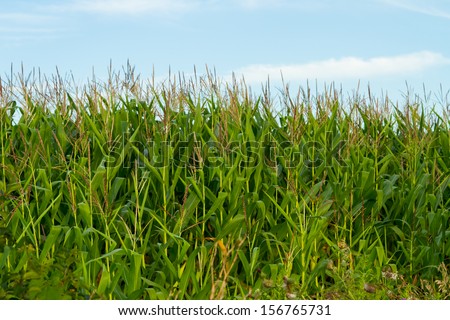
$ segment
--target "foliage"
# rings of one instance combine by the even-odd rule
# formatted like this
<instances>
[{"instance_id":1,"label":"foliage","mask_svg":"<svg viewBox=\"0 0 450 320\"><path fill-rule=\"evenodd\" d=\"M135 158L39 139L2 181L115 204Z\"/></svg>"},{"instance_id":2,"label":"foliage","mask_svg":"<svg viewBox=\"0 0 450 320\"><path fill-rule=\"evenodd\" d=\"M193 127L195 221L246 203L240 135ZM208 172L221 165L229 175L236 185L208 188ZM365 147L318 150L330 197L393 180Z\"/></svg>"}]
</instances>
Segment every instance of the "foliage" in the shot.
<instances>
[{"instance_id":1,"label":"foliage","mask_svg":"<svg viewBox=\"0 0 450 320\"><path fill-rule=\"evenodd\" d=\"M143 82L130 68L124 76L114 75L106 83L90 82L85 88L75 87L58 76L43 81L31 75L0 81L0 141L1 145L0 180L0 299L180 299L323 298L356 299L449 298L448 272L450 249L450 143L448 110L436 108L426 111L423 101L407 101L402 108L387 100L355 96L346 101L333 89L313 97L308 89L293 97L286 87L281 96L281 104L276 105L267 87L256 97L251 96L246 85L235 82L222 84L211 75L186 80L180 77L158 84Z\"/></svg>"}]
</instances>

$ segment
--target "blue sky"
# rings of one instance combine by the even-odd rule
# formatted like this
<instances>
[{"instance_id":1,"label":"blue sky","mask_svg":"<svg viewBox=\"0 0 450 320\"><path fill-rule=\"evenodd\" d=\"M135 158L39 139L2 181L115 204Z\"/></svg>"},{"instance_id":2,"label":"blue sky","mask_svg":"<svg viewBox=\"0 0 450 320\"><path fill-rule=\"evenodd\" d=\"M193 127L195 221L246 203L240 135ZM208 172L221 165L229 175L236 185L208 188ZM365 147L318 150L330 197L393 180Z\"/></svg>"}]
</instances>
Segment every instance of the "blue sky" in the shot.
<instances>
[{"instance_id":1,"label":"blue sky","mask_svg":"<svg viewBox=\"0 0 450 320\"><path fill-rule=\"evenodd\" d=\"M150 76L153 69L158 79L166 78L170 66L172 73L180 71L192 75L195 65L198 73L204 72L206 65L227 81L232 72L245 77L247 83L256 88L269 77L274 87L280 86L281 72L291 88L309 83L320 88L333 82L350 93L360 83L363 92L369 83L373 93L380 95L383 89L394 99L398 99L407 89L406 82L414 93L422 94L424 84L427 91L437 94L441 84L445 93L450 87L450 0L279 0L93 0L76 0L8 1L0 0L0 76L9 74L12 63L14 71L19 71L22 63L26 72L36 68L47 74L54 73L57 66L61 74L73 73L75 79L82 81L91 76L93 68L97 77L106 78L110 60L115 69L120 70L129 60L143 76Z\"/></svg>"}]
</instances>

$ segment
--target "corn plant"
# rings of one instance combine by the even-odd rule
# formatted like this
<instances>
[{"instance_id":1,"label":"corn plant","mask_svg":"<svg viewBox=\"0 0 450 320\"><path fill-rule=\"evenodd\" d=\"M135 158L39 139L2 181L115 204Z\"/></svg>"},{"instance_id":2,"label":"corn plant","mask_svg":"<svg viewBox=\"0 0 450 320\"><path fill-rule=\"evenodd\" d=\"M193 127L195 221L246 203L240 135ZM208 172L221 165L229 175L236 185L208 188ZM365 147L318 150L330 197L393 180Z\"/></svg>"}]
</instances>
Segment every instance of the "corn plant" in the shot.
<instances>
[{"instance_id":1,"label":"corn plant","mask_svg":"<svg viewBox=\"0 0 450 320\"><path fill-rule=\"evenodd\" d=\"M259 95L253 95L244 82L222 83L210 73L190 79L178 76L161 83L142 79L129 67L124 74L112 73L107 82L92 81L80 88L58 75L44 79L38 74L19 74L0 80L0 141L1 145L0 182L0 297L4 299L133 299L384 298L422 297L418 288L426 281L435 285L432 297L443 298L448 290L447 275L450 252L450 146L448 106L430 106L418 99L398 105L389 100L355 95L347 100L331 87L314 96L308 87L294 96L285 87L276 100L266 86Z\"/></svg>"}]
</instances>

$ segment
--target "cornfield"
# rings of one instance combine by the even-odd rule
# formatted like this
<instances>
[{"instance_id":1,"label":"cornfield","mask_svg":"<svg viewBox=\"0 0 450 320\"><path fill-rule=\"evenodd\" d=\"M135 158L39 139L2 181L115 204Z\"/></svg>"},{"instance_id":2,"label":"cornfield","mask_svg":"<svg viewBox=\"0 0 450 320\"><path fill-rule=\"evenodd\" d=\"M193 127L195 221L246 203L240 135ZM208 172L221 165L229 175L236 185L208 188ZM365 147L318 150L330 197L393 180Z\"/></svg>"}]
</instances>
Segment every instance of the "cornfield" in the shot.
<instances>
[{"instance_id":1,"label":"cornfield","mask_svg":"<svg viewBox=\"0 0 450 320\"><path fill-rule=\"evenodd\" d=\"M347 97L331 86L314 95L308 87L292 95L288 86L273 96L268 85L256 96L243 81L222 82L210 73L186 79L183 75L171 76L164 82L142 79L131 69L112 74L106 82L92 81L80 86L57 74L49 78L36 73L15 75L0 81L0 131L1 151L0 176L0 299L418 299L444 299L450 296L448 269L450 262L450 139L448 106L429 106L423 100L406 97L402 103L357 94Z\"/></svg>"}]
</instances>

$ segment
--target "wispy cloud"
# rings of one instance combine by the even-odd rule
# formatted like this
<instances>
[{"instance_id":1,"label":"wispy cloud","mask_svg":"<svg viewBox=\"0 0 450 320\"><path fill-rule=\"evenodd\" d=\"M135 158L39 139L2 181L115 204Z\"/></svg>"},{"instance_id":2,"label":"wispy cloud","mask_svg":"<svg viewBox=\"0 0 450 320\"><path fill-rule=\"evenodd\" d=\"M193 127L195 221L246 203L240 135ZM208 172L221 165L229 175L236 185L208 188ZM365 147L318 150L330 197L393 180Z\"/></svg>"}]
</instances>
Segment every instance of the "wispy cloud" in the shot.
<instances>
[{"instance_id":1,"label":"wispy cloud","mask_svg":"<svg viewBox=\"0 0 450 320\"><path fill-rule=\"evenodd\" d=\"M450 9L447 1L442 1L430 0L426 1L410 0L381 0L383 3L400 8L410 11L432 16L443 18L450 19Z\"/></svg>"},{"instance_id":2,"label":"wispy cloud","mask_svg":"<svg viewBox=\"0 0 450 320\"><path fill-rule=\"evenodd\" d=\"M281 8L285 9L287 8L299 10L304 11L319 10L323 10L325 8L336 5L336 1L330 0L313 1L307 0L226 0L222 0L222 3L231 2L231 4L244 9L252 10L274 8ZM347 0L352 1L354 0Z\"/></svg>"},{"instance_id":3,"label":"wispy cloud","mask_svg":"<svg viewBox=\"0 0 450 320\"><path fill-rule=\"evenodd\" d=\"M335 81L349 79L362 79L387 76L399 76L417 73L436 66L450 65L450 59L441 54L427 51L423 51L404 55L377 57L365 59L354 57L347 57L339 59L330 59L302 64L284 65L252 65L236 70L235 74L244 76L246 80L253 83L266 81L268 77L272 79L279 79L282 73L284 79L291 81L298 81L319 79Z\"/></svg>"},{"instance_id":4,"label":"wispy cloud","mask_svg":"<svg viewBox=\"0 0 450 320\"><path fill-rule=\"evenodd\" d=\"M56 20L54 19L56 18L49 15L36 13L18 12L4 12L0 14L0 21L4 24L28 24L26 25L35 24L45 23Z\"/></svg>"},{"instance_id":5,"label":"wispy cloud","mask_svg":"<svg viewBox=\"0 0 450 320\"><path fill-rule=\"evenodd\" d=\"M67 5L61 5L60 8L72 11L106 14L131 14L154 13L166 13L185 12L199 5L199 1L171 0L129 0L125 1L121 0L75 0Z\"/></svg>"},{"instance_id":6,"label":"wispy cloud","mask_svg":"<svg viewBox=\"0 0 450 320\"><path fill-rule=\"evenodd\" d=\"M0 26L0 34L6 34L10 35L19 34L28 34L32 35L45 34L51 34L55 32L56 32L56 30L51 28L47 28L27 27L6 27Z\"/></svg>"},{"instance_id":7,"label":"wispy cloud","mask_svg":"<svg viewBox=\"0 0 450 320\"><path fill-rule=\"evenodd\" d=\"M49 5L44 5L40 8L44 8L52 12L76 12L97 14L110 15L132 15L155 14L176 14L196 11L234 9L243 10L253 10L275 8L293 8L305 10L317 9L321 9L335 2L331 0L312 1L308 0L125 0L70 0L65 2L61 2L54 1Z\"/></svg>"},{"instance_id":8,"label":"wispy cloud","mask_svg":"<svg viewBox=\"0 0 450 320\"><path fill-rule=\"evenodd\" d=\"M58 20L58 18L41 12L38 12L31 10L24 12L16 11L18 12L4 12L0 13L0 38L1 42L0 46L3 48L9 48L32 42L37 42L42 40L55 38L61 29L55 27L55 24Z\"/></svg>"},{"instance_id":9,"label":"wispy cloud","mask_svg":"<svg viewBox=\"0 0 450 320\"><path fill-rule=\"evenodd\" d=\"M232 2L234 2L238 5L243 7L245 8L252 9L264 7L279 7L288 5L289 3L293 1L285 0L236 0Z\"/></svg>"}]
</instances>

